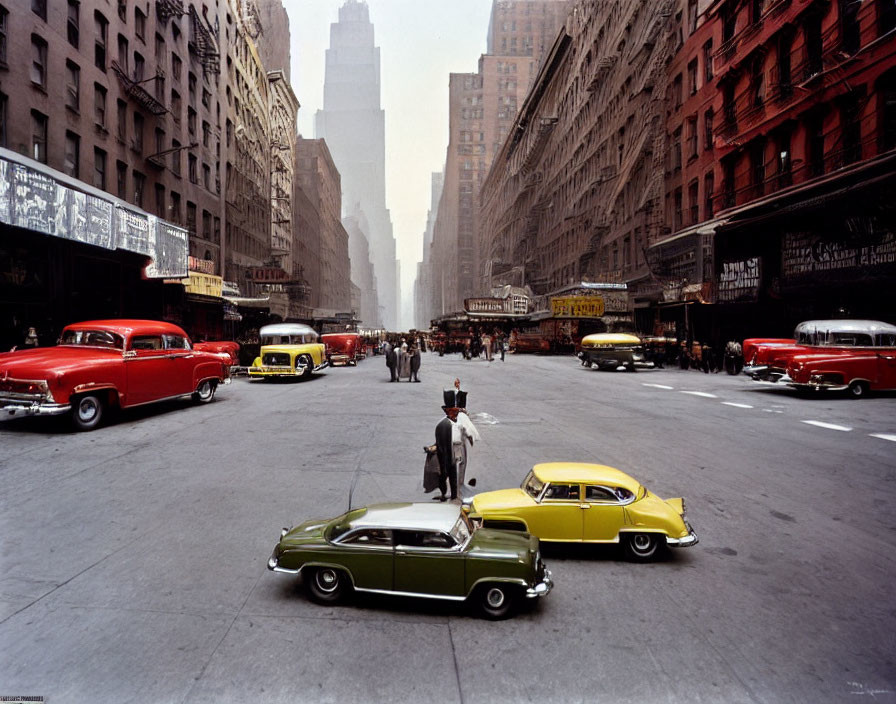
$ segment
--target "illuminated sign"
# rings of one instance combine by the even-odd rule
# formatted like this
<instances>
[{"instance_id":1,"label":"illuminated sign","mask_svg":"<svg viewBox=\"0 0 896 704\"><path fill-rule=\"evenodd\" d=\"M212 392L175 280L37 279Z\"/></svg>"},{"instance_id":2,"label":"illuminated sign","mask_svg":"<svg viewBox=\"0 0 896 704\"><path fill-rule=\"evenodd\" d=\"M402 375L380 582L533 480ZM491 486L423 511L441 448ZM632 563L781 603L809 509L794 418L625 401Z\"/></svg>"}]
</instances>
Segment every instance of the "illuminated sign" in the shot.
<instances>
[{"instance_id":1,"label":"illuminated sign","mask_svg":"<svg viewBox=\"0 0 896 704\"><path fill-rule=\"evenodd\" d=\"M258 283L281 284L290 283L294 282L292 276L281 268L277 267L253 267L248 269L249 278L254 282Z\"/></svg>"},{"instance_id":2,"label":"illuminated sign","mask_svg":"<svg viewBox=\"0 0 896 704\"><path fill-rule=\"evenodd\" d=\"M556 318L601 318L605 312L605 305L604 298L600 296L569 296L551 298L551 308L552 316Z\"/></svg>"},{"instance_id":3,"label":"illuminated sign","mask_svg":"<svg viewBox=\"0 0 896 704\"><path fill-rule=\"evenodd\" d=\"M513 302L510 298L470 298L464 300L464 308L467 313L511 313Z\"/></svg>"}]
</instances>

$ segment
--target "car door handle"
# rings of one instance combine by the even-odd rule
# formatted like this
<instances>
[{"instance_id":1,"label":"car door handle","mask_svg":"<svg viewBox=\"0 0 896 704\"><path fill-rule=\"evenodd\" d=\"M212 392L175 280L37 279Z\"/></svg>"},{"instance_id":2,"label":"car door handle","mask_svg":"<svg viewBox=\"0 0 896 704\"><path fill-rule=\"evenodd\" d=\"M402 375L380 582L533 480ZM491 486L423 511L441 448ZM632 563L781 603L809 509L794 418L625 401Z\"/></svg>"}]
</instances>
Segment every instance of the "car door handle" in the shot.
<instances>
[{"instance_id":1,"label":"car door handle","mask_svg":"<svg viewBox=\"0 0 896 704\"><path fill-rule=\"evenodd\" d=\"M396 555L407 555L407 552L403 550L396 550Z\"/></svg>"},{"instance_id":2,"label":"car door handle","mask_svg":"<svg viewBox=\"0 0 896 704\"><path fill-rule=\"evenodd\" d=\"M590 504L580 504L580 509L589 509L591 508Z\"/></svg>"}]
</instances>

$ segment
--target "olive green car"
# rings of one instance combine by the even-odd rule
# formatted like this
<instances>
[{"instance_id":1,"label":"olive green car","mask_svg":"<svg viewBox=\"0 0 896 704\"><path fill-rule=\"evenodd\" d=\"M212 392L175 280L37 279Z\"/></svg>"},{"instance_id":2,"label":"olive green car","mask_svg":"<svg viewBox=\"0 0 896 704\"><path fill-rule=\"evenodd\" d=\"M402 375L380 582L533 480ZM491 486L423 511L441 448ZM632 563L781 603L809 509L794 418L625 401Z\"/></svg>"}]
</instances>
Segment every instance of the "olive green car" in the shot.
<instances>
[{"instance_id":1,"label":"olive green car","mask_svg":"<svg viewBox=\"0 0 896 704\"><path fill-rule=\"evenodd\" d=\"M480 528L456 504L392 503L355 509L333 519L308 521L290 529L284 528L268 562L270 571L301 575L309 596L318 603L335 604L352 591L463 601L468 600L487 618L498 619L508 616L523 599L541 597L551 592L553 581L540 556L538 539L526 533Z\"/></svg>"}]
</instances>

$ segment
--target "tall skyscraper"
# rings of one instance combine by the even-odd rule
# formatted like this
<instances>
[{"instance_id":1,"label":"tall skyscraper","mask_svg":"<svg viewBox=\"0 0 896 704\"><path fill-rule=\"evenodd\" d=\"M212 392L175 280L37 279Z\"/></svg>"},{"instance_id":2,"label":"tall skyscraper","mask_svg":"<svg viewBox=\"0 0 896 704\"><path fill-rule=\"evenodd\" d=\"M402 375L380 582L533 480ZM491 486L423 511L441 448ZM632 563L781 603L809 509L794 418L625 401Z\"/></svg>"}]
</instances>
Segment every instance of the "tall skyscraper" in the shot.
<instances>
[{"instance_id":1,"label":"tall skyscraper","mask_svg":"<svg viewBox=\"0 0 896 704\"><path fill-rule=\"evenodd\" d=\"M380 49L374 45L374 32L366 2L347 0L339 11L339 22L331 24L330 47L326 52L326 60L323 109L315 115L315 137L325 139L342 179L344 213L363 212L369 228L367 235L378 288L378 299L383 311L382 323L390 330L399 328L399 268L390 215L385 203L385 116L380 104Z\"/></svg>"}]
</instances>

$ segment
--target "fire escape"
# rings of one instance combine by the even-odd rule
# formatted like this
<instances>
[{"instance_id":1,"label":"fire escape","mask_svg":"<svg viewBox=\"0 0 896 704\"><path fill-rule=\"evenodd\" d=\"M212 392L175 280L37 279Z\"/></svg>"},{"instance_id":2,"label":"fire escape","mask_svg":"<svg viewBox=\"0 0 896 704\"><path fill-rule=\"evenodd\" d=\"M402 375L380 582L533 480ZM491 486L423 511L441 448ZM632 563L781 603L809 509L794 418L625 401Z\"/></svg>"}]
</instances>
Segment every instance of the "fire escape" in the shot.
<instances>
[{"instance_id":1,"label":"fire escape","mask_svg":"<svg viewBox=\"0 0 896 704\"><path fill-rule=\"evenodd\" d=\"M216 77L220 71L220 56L216 39L212 32L205 24L192 4L189 11L191 32L188 45L190 51L197 56L205 74Z\"/></svg>"},{"instance_id":2,"label":"fire escape","mask_svg":"<svg viewBox=\"0 0 896 704\"><path fill-rule=\"evenodd\" d=\"M133 100L142 108L148 112L156 116L164 115L167 111L166 106L144 88L144 84L162 77L161 73L154 75L146 79L138 80L129 76L125 70L119 65L117 61L111 61L111 67L117 76L123 88L126 95Z\"/></svg>"},{"instance_id":3,"label":"fire escape","mask_svg":"<svg viewBox=\"0 0 896 704\"><path fill-rule=\"evenodd\" d=\"M171 17L179 17L187 13L184 9L182 0L156 0L156 13L158 19L161 24L165 24Z\"/></svg>"}]
</instances>

